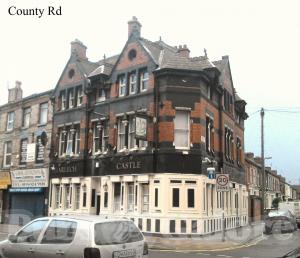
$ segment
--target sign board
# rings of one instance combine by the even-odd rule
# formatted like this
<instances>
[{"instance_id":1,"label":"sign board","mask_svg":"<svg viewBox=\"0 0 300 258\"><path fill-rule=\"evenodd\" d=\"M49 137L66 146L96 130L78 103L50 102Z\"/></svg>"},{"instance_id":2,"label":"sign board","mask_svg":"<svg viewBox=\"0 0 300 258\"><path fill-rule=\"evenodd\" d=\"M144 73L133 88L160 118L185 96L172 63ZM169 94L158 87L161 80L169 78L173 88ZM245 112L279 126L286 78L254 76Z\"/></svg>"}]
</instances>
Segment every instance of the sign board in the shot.
<instances>
[{"instance_id":1,"label":"sign board","mask_svg":"<svg viewBox=\"0 0 300 258\"><path fill-rule=\"evenodd\" d=\"M10 174L9 172L0 172L0 189L7 189L8 185L12 184L11 183Z\"/></svg>"},{"instance_id":2,"label":"sign board","mask_svg":"<svg viewBox=\"0 0 300 258\"><path fill-rule=\"evenodd\" d=\"M39 193L43 192L43 188L10 188L9 191L11 193Z\"/></svg>"},{"instance_id":3,"label":"sign board","mask_svg":"<svg viewBox=\"0 0 300 258\"><path fill-rule=\"evenodd\" d=\"M135 119L135 126L136 128L135 133L135 137L138 139L142 140L146 140L147 138L147 117L143 116L137 115Z\"/></svg>"},{"instance_id":4,"label":"sign board","mask_svg":"<svg viewBox=\"0 0 300 258\"><path fill-rule=\"evenodd\" d=\"M29 162L33 162L35 161L35 157L36 145L35 143L30 143L32 144L27 144L27 156L26 161Z\"/></svg>"},{"instance_id":5,"label":"sign board","mask_svg":"<svg viewBox=\"0 0 300 258\"><path fill-rule=\"evenodd\" d=\"M45 148L43 144L42 143L41 137L39 137L41 136L37 137L36 150L36 163L43 163L44 161L44 150Z\"/></svg>"},{"instance_id":6,"label":"sign board","mask_svg":"<svg viewBox=\"0 0 300 258\"><path fill-rule=\"evenodd\" d=\"M15 170L11 171L11 175L12 187L15 188L21 188L26 187L30 188L35 187L48 187L48 180L49 172L48 168L41 168L39 169L33 169Z\"/></svg>"},{"instance_id":7,"label":"sign board","mask_svg":"<svg viewBox=\"0 0 300 258\"><path fill-rule=\"evenodd\" d=\"M209 167L208 169L207 167L208 178L211 179L215 179L215 168L213 167Z\"/></svg>"},{"instance_id":8,"label":"sign board","mask_svg":"<svg viewBox=\"0 0 300 258\"><path fill-rule=\"evenodd\" d=\"M217 174L216 177L216 191L219 192L228 192L230 190L229 179L229 174Z\"/></svg>"}]
</instances>

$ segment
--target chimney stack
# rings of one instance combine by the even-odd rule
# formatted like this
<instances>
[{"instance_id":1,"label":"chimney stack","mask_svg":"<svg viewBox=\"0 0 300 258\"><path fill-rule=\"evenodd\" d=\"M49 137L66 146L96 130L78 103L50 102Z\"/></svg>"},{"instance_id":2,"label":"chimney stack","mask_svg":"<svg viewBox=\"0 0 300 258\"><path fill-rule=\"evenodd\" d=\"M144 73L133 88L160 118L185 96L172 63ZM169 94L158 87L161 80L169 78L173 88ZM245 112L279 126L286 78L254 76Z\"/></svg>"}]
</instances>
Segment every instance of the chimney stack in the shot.
<instances>
[{"instance_id":1,"label":"chimney stack","mask_svg":"<svg viewBox=\"0 0 300 258\"><path fill-rule=\"evenodd\" d=\"M86 55L86 50L87 48L80 40L76 39L75 40L71 42L71 54L75 53L80 59L86 60L88 59Z\"/></svg>"},{"instance_id":2,"label":"chimney stack","mask_svg":"<svg viewBox=\"0 0 300 258\"><path fill-rule=\"evenodd\" d=\"M22 99L22 96L23 92L21 88L21 84L23 84L19 81L16 81L15 83L15 87L10 89L8 89L8 103L18 101Z\"/></svg>"},{"instance_id":3,"label":"chimney stack","mask_svg":"<svg viewBox=\"0 0 300 258\"><path fill-rule=\"evenodd\" d=\"M179 45L178 52L180 56L184 57L189 58L190 52L190 51L187 47L187 45Z\"/></svg>"},{"instance_id":4,"label":"chimney stack","mask_svg":"<svg viewBox=\"0 0 300 258\"><path fill-rule=\"evenodd\" d=\"M250 152L246 152L248 153L245 153L246 157L250 159L254 159L254 153Z\"/></svg>"},{"instance_id":5,"label":"chimney stack","mask_svg":"<svg viewBox=\"0 0 300 258\"><path fill-rule=\"evenodd\" d=\"M132 34L134 34L132 35L136 38L140 38L141 36L141 29L142 25L141 24L134 15L132 18L132 20L128 21L128 37L129 39Z\"/></svg>"}]
</instances>

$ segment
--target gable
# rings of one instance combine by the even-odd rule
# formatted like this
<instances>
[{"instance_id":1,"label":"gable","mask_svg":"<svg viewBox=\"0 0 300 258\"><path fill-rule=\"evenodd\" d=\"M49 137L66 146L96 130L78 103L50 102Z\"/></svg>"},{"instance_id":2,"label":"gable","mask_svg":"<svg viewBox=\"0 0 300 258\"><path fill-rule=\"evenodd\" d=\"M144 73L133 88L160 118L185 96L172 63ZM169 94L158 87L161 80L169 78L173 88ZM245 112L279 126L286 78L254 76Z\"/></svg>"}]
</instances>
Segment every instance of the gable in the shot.
<instances>
[{"instance_id":1,"label":"gable","mask_svg":"<svg viewBox=\"0 0 300 258\"><path fill-rule=\"evenodd\" d=\"M118 71L128 69L130 69L130 67L134 67L146 64L150 61L152 61L149 55L140 44L136 41L135 42L131 42L127 44L122 52L116 65L114 71ZM131 56L134 52L135 50L135 57Z\"/></svg>"}]
</instances>

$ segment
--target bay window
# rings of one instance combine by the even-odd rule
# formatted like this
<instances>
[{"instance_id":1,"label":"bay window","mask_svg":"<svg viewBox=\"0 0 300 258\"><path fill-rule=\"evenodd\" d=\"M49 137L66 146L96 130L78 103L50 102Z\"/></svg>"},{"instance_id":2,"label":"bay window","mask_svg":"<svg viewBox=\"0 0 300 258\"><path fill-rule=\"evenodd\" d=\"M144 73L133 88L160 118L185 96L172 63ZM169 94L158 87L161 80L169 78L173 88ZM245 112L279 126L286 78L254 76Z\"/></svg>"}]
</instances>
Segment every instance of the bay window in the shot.
<instances>
[{"instance_id":1,"label":"bay window","mask_svg":"<svg viewBox=\"0 0 300 258\"><path fill-rule=\"evenodd\" d=\"M213 121L208 115L206 118L206 151L209 152L213 153L214 149L214 128Z\"/></svg>"},{"instance_id":2,"label":"bay window","mask_svg":"<svg viewBox=\"0 0 300 258\"><path fill-rule=\"evenodd\" d=\"M67 155L71 155L70 156L79 154L80 150L80 130L79 123L78 125L74 125L62 128L61 128L60 132L59 145L59 156Z\"/></svg>"},{"instance_id":3,"label":"bay window","mask_svg":"<svg viewBox=\"0 0 300 258\"><path fill-rule=\"evenodd\" d=\"M107 150L108 146L109 128L109 122L107 121L100 121L102 122L97 122L93 123L93 153L103 152Z\"/></svg>"}]
</instances>

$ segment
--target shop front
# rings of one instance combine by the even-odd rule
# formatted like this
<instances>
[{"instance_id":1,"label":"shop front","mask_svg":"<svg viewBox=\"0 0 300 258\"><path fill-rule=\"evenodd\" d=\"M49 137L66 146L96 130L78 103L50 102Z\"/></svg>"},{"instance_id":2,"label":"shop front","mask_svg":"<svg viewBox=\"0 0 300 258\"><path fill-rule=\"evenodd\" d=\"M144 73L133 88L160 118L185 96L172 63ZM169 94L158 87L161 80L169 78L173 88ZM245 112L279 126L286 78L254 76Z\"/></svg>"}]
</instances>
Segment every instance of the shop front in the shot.
<instances>
[{"instance_id":1,"label":"shop front","mask_svg":"<svg viewBox=\"0 0 300 258\"><path fill-rule=\"evenodd\" d=\"M9 199L9 212L6 219L8 224L17 224L22 225L35 218L39 217L44 216L46 212L47 202L47 191L49 176L49 172L48 168L40 168L36 169L12 170L11 175L12 186L8 189Z\"/></svg>"},{"instance_id":2,"label":"shop front","mask_svg":"<svg viewBox=\"0 0 300 258\"><path fill-rule=\"evenodd\" d=\"M2 223L3 222L6 206L7 192L7 188L8 190L9 185L11 185L10 172L8 171L1 171L0 174L0 223Z\"/></svg>"}]
</instances>

